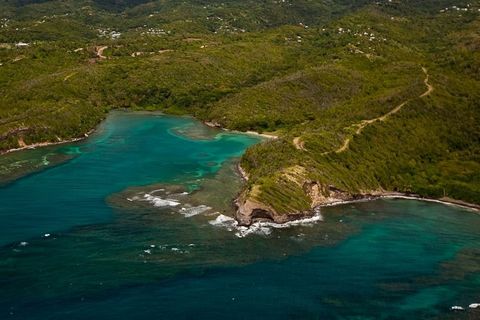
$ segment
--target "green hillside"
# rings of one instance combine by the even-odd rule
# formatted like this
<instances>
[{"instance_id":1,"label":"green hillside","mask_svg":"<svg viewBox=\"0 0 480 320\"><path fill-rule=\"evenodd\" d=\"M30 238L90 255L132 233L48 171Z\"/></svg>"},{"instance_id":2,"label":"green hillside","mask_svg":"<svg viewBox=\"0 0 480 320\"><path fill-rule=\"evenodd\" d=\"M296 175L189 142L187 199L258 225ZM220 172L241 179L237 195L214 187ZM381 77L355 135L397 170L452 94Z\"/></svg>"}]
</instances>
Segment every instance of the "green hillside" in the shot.
<instances>
[{"instance_id":1,"label":"green hillside","mask_svg":"<svg viewBox=\"0 0 480 320\"><path fill-rule=\"evenodd\" d=\"M480 1L292 1L181 1L112 0L82 1L14 1L0 0L0 151L40 142L55 142L82 136L93 128L114 108L158 110L173 114L190 114L230 129L275 133L279 138L250 148L240 162L250 178L242 197L260 203L279 214L302 212L313 206L312 186L316 185L324 198L337 189L351 195L385 191L409 192L436 198L447 197L480 204Z\"/></svg>"}]
</instances>

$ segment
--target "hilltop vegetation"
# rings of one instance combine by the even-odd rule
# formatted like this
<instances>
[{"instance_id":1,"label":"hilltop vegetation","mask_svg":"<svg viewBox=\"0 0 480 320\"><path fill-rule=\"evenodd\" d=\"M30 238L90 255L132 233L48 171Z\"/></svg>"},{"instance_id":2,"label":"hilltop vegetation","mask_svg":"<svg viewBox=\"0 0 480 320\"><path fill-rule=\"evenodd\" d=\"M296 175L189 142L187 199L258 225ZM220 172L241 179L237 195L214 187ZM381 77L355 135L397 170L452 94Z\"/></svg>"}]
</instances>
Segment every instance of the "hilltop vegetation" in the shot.
<instances>
[{"instance_id":1,"label":"hilltop vegetation","mask_svg":"<svg viewBox=\"0 0 480 320\"><path fill-rule=\"evenodd\" d=\"M476 1L284 1L112 1L108 0L86 1L12 1L0 0L0 151L44 141L58 141L80 136L92 129L113 108L159 110L174 114L190 114L230 129L274 132L279 138L248 149L241 163L250 178L243 196L279 214L306 211L320 198L327 198L333 190L341 190L352 195L386 190L417 193L425 196L454 198L480 204L480 108L480 2ZM426 75L434 90L427 95ZM312 198L313 185L318 186L319 194Z\"/></svg>"}]
</instances>

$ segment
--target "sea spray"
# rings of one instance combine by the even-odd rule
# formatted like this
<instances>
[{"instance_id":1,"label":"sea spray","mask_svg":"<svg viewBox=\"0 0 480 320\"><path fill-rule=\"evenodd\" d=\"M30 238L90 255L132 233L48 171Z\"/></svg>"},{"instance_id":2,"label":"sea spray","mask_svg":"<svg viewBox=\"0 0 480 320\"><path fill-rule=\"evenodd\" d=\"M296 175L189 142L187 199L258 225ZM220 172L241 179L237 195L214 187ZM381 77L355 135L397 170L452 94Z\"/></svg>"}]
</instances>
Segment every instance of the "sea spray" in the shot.
<instances>
[{"instance_id":1,"label":"sea spray","mask_svg":"<svg viewBox=\"0 0 480 320\"><path fill-rule=\"evenodd\" d=\"M265 221L258 221L249 226L239 226L237 221L233 218L221 214L214 220L209 221L210 224L217 227L223 227L230 231L235 231L235 235L240 238L246 237L251 234L254 234L266 236L270 235L274 229L281 229L288 228L296 226L307 226L315 224L324 220L319 210L315 210L315 215L308 218L291 221L281 224Z\"/></svg>"}]
</instances>

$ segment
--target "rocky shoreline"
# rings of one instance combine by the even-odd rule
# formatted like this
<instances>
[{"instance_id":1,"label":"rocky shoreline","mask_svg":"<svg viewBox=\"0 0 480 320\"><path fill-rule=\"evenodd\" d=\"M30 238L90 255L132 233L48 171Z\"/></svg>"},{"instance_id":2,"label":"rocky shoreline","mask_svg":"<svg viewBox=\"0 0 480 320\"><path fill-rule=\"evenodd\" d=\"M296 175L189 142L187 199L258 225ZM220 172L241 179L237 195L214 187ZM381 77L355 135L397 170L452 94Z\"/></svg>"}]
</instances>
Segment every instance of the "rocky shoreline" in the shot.
<instances>
[{"instance_id":1,"label":"rocky shoreline","mask_svg":"<svg viewBox=\"0 0 480 320\"><path fill-rule=\"evenodd\" d=\"M234 201L234 205L236 208L235 218L240 226L249 226L257 222L269 222L279 224L283 224L291 222L314 217L322 207L333 206L364 201L370 201L378 199L407 199L433 202L460 207L480 212L480 205L475 204L445 197L439 199L422 197L416 194L383 191L374 191L363 193L354 194L340 190L332 186L322 186L315 182L306 183L305 188L312 202L311 208L307 210L288 213L279 213L271 207L251 197L244 192L239 195ZM54 142L42 142L2 151L0 153L2 155L17 151L81 141L89 137L96 129L92 129L87 133L80 137ZM203 123L210 127L232 132L239 132L223 128L219 123L204 121ZM248 173L238 164L237 171L244 181L249 181ZM258 135L270 139L277 139L277 136L249 131L242 133Z\"/></svg>"},{"instance_id":2,"label":"rocky shoreline","mask_svg":"<svg viewBox=\"0 0 480 320\"><path fill-rule=\"evenodd\" d=\"M25 150L35 149L39 147L45 147L49 146L58 145L76 142L81 141L87 138L89 134L85 134L85 136L83 137L75 138L66 140L62 140L57 142L44 142L36 143L17 148L10 149L0 152L0 155L4 155L10 153Z\"/></svg>"},{"instance_id":3,"label":"rocky shoreline","mask_svg":"<svg viewBox=\"0 0 480 320\"><path fill-rule=\"evenodd\" d=\"M333 206L364 201L370 201L378 199L406 199L433 202L460 207L480 212L480 205L467 202L446 197L438 198L433 198L423 197L417 194L411 193L392 192L381 190L354 194L338 189L333 186L322 186L315 182L308 182L304 186L312 202L311 208L308 210L288 213L279 213L271 207L251 197L245 192L241 193L233 202L236 209L235 219L240 226L250 226L257 222L267 222L281 224L313 217L321 207ZM237 132L224 128L220 123L213 121L204 121L203 123L209 127L216 128L226 131ZM249 182L249 174L238 164L237 169L239 174L245 182ZM253 134L270 139L278 139L278 136L250 131L241 133Z\"/></svg>"},{"instance_id":4,"label":"rocky shoreline","mask_svg":"<svg viewBox=\"0 0 480 320\"><path fill-rule=\"evenodd\" d=\"M480 213L480 205L475 204L445 197L437 199L435 198L426 198L416 194L408 193L381 191L376 191L354 194L340 190L332 186L320 186L316 181L308 184L305 188L312 202L311 208L308 210L288 213L279 213L271 207L249 196L244 192L237 197L234 202L236 209L235 218L240 226L250 226L255 223L260 222L267 222L281 224L313 217L317 214L322 207L334 206L365 201L370 201L378 199L404 199L434 202L468 209ZM239 164L237 170L244 180L248 182L248 176L245 170Z\"/></svg>"},{"instance_id":5,"label":"rocky shoreline","mask_svg":"<svg viewBox=\"0 0 480 320\"><path fill-rule=\"evenodd\" d=\"M56 141L54 142L41 142L23 146L16 148L9 149L4 151L0 151L0 156L3 155L14 152L19 151L33 149L35 149L39 147L44 147L58 145L76 142L78 142L88 138L96 129L92 129L86 133L82 136L74 138Z\"/></svg>"}]
</instances>

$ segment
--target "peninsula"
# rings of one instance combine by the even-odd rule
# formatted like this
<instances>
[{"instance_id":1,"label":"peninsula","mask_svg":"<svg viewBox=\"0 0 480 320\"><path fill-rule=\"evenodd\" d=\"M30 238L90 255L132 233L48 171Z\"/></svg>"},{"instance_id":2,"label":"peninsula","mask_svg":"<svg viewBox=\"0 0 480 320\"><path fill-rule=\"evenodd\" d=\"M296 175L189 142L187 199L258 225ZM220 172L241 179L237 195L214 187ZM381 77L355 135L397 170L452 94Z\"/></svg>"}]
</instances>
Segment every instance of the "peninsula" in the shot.
<instances>
[{"instance_id":1,"label":"peninsula","mask_svg":"<svg viewBox=\"0 0 480 320\"><path fill-rule=\"evenodd\" d=\"M72 1L0 1L0 152L81 139L99 124L111 109L154 110L177 115L192 115L210 125L231 130L260 133L266 140L248 149L241 160L242 171L249 178L236 202L238 207L237 220L247 225L257 218L282 222L311 215L312 208L348 200L395 194L459 201L475 206L480 203L479 147L480 99L480 4L476 2L434 1L357 1L315 2L199 1Z\"/></svg>"}]
</instances>

